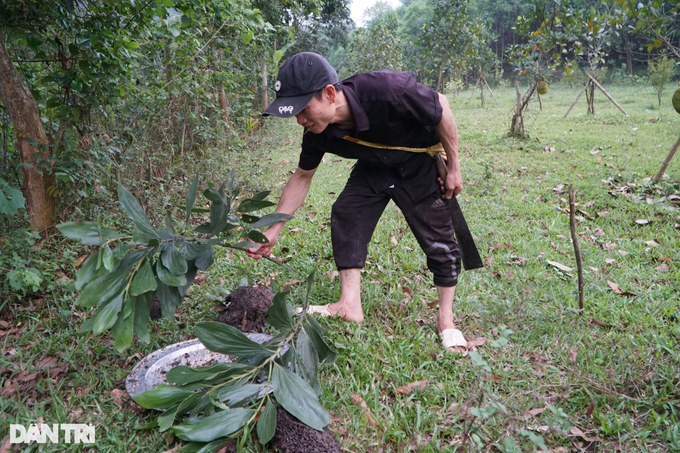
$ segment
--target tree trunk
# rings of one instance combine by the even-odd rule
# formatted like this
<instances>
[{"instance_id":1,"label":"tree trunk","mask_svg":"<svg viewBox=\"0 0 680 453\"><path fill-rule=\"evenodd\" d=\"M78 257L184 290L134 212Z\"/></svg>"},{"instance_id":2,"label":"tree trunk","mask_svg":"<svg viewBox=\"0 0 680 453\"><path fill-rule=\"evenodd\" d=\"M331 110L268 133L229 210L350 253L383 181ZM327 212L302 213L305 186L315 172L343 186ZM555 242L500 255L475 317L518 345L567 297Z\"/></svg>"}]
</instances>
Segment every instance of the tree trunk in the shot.
<instances>
[{"instance_id":1,"label":"tree trunk","mask_svg":"<svg viewBox=\"0 0 680 453\"><path fill-rule=\"evenodd\" d=\"M267 72L267 68L266 59L264 59L262 63L262 76L261 74L262 81L262 85L261 89L262 95L262 112L268 107L268 89Z\"/></svg>"},{"instance_id":2,"label":"tree trunk","mask_svg":"<svg viewBox=\"0 0 680 453\"><path fill-rule=\"evenodd\" d=\"M223 118L227 125L230 126L230 118L228 108L227 98L223 83L218 81L218 93L220 108L222 110ZM220 66L223 62L224 58L224 50L219 48L218 55Z\"/></svg>"},{"instance_id":3,"label":"tree trunk","mask_svg":"<svg viewBox=\"0 0 680 453\"><path fill-rule=\"evenodd\" d=\"M7 110L13 126L22 165L23 183L23 190L30 221L32 227L43 233L51 226L51 219L54 208L54 200L49 191L52 185L51 168L51 155L45 131L42 124L37 103L15 68L7 51L2 35L0 35L0 100ZM31 143L39 145L33 147Z\"/></svg>"}]
</instances>

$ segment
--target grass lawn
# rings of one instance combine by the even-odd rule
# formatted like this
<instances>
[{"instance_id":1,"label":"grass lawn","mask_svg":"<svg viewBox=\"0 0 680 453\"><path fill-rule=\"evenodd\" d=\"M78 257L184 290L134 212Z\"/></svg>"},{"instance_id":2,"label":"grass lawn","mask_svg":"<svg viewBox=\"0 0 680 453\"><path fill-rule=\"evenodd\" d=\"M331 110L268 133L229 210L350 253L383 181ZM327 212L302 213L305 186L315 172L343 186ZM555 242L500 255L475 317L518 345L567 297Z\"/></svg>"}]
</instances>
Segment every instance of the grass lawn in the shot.
<instances>
[{"instance_id":1,"label":"grass lawn","mask_svg":"<svg viewBox=\"0 0 680 453\"><path fill-rule=\"evenodd\" d=\"M606 87L630 116L625 116L600 93L596 92L596 115L587 115L584 95L566 120L562 118L581 88L554 87L526 113L527 139L508 137L515 88L495 89L501 109L487 96L485 108L468 92L448 96L460 131L460 157L465 187L459 198L487 268L461 274L453 313L468 339L478 344L475 357L455 360L441 348L434 328L436 292L420 249L397 208L390 203L376 230L362 277L365 321L360 325L322 319L339 359L322 370L322 403L332 414L331 426L346 452L531 451L545 447L553 451L680 451L680 204L680 157L672 162L659 186L650 182L680 133L680 117L670 107L671 88L660 110L651 87ZM216 264L180 307L175 322L158 321L150 346L136 341L126 354L116 353L109 338L78 335L82 315L73 294L63 290L21 301L0 335L0 439L8 433L10 423L95 423L97 446L31 445L25 451L164 451L174 449L173 438L155 431L135 431L153 417L136 409L117 386L140 358L158 348L189 337L196 322L216 318L217 289L234 290L245 275L251 283L290 283L293 301L299 302L305 285L296 283L314 269L317 273L311 304L333 303L341 294L333 263L329 229L331 205L347 179L353 163L328 154L315 176L307 201L283 232L275 253L296 271L292 274L271 263L221 251ZM270 189L277 195L297 163L301 130L292 120L271 120L246 150L216 159L239 169L239 179L249 189ZM573 185L578 205L577 228L584 269L585 310L578 311L575 256L570 237L568 186ZM167 186L164 197L184 195L191 171ZM70 264L88 252L65 243L55 246ZM202 180L225 180L226 170L213 168ZM422 390L399 392L402 385L427 380ZM263 451L255 442L247 441L242 451ZM71 265L64 269L65 286L75 269Z\"/></svg>"}]
</instances>

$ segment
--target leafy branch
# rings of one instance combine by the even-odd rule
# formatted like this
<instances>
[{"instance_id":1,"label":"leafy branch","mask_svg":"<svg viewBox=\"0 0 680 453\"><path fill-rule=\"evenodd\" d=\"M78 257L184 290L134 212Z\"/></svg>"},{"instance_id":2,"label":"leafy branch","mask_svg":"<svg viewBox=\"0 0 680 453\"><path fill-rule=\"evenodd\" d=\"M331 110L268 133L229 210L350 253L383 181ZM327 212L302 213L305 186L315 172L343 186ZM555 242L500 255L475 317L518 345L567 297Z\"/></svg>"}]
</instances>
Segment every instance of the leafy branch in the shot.
<instances>
[{"instance_id":1,"label":"leafy branch","mask_svg":"<svg viewBox=\"0 0 680 453\"><path fill-rule=\"evenodd\" d=\"M81 307L97 307L96 313L82 324L81 331L97 334L110 330L115 340L115 348L121 352L131 345L133 333L144 342L150 342L148 327L151 302L155 294L159 299L163 316L171 320L200 269L204 272L214 264L216 246L241 250L269 241L258 229L291 219L291 215L276 213L259 216L254 214L275 204L266 200L269 191L258 193L237 203L239 191L234 185L234 172L231 171L227 184L216 188L211 182L202 193L209 203L209 208L194 207L198 193L199 177L195 177L187 193L185 206L180 206L185 212L184 222L188 230L191 214L209 214L209 221L200 225L193 230L194 235L177 234L171 210L166 212L164 228L157 229L152 226L138 201L121 183L118 188L119 203L133 224L132 234L124 234L104 228L98 222L73 222L60 224L57 228L63 235L84 245L100 248L86 259L76 274L75 289L80 292L76 302Z\"/></svg>"},{"instance_id":2,"label":"leafy branch","mask_svg":"<svg viewBox=\"0 0 680 453\"><path fill-rule=\"evenodd\" d=\"M264 445L272 439L276 426L276 404L280 405L299 420L314 429L321 430L330 422L330 414L317 402L321 391L317 377L320 363L333 363L335 355L322 338L326 331L308 314L296 315L286 302L287 293L277 293L267 314L267 323L279 331L278 335L263 344L256 343L235 328L218 322L201 322L194 331L207 350L236 357L237 361L196 368L179 366L172 369L165 375L168 383L133 397L137 404L148 409L166 409L163 413L142 429L158 428L162 432L172 429L175 435L188 443L181 451L208 453L215 451L226 445L231 438L247 435L255 428L260 443ZM307 296L313 281L313 273L307 278Z\"/></svg>"}]
</instances>

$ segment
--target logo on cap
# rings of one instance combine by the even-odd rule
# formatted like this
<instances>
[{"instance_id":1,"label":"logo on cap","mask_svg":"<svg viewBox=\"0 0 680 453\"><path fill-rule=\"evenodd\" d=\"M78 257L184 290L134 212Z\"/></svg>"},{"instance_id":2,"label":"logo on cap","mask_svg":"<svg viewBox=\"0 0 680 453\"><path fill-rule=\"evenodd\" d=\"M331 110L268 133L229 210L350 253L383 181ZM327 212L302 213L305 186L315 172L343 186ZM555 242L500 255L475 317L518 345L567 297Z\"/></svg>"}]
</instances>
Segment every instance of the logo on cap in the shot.
<instances>
[{"instance_id":1,"label":"logo on cap","mask_svg":"<svg viewBox=\"0 0 680 453\"><path fill-rule=\"evenodd\" d=\"M278 109L280 114L289 113L289 114L293 112L293 107L292 105L290 106L280 106Z\"/></svg>"},{"instance_id":2,"label":"logo on cap","mask_svg":"<svg viewBox=\"0 0 680 453\"><path fill-rule=\"evenodd\" d=\"M281 87L281 83L280 80L277 80L275 84L275 91L279 91Z\"/></svg>"}]
</instances>

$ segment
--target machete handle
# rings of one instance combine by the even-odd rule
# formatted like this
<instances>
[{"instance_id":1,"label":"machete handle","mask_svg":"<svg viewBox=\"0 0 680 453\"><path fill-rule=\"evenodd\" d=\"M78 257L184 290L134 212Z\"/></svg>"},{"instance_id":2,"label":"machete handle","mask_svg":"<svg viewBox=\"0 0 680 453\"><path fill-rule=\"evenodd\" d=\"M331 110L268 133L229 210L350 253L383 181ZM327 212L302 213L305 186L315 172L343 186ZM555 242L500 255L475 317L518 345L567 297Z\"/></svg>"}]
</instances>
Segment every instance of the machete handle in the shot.
<instances>
[{"instance_id":1,"label":"machete handle","mask_svg":"<svg viewBox=\"0 0 680 453\"><path fill-rule=\"evenodd\" d=\"M435 160L439 176L441 178L442 182L446 188L446 180L448 172L445 161L443 159L440 153L435 155Z\"/></svg>"}]
</instances>

